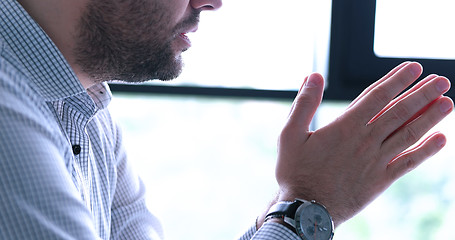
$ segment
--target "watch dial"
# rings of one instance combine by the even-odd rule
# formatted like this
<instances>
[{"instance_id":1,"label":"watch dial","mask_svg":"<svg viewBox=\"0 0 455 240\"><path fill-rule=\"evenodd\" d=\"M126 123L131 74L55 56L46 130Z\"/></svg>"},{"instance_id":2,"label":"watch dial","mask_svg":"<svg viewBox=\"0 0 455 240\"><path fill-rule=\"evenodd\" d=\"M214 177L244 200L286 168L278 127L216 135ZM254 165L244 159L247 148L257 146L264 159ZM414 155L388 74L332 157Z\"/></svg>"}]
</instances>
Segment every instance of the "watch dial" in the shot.
<instances>
[{"instance_id":1,"label":"watch dial","mask_svg":"<svg viewBox=\"0 0 455 240\"><path fill-rule=\"evenodd\" d=\"M300 234L304 236L304 239L313 240L326 240L331 239L332 235L332 222L329 215L325 209L321 206L317 204L312 204L307 206L301 211L299 216L300 228Z\"/></svg>"}]
</instances>

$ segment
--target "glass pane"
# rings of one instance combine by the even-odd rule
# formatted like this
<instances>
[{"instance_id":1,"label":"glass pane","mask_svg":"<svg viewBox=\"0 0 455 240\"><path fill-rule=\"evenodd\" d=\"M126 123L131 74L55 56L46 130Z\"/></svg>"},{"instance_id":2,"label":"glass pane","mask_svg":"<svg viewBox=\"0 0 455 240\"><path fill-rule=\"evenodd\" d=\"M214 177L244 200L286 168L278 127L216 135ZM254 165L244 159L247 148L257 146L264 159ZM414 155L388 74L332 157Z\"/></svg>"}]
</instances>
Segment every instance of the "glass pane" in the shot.
<instances>
[{"instance_id":1,"label":"glass pane","mask_svg":"<svg viewBox=\"0 0 455 240\"><path fill-rule=\"evenodd\" d=\"M277 137L287 118L291 102L283 102L221 98L125 95L116 95L111 105L112 112L124 129L124 142L130 159L147 186L149 207L163 222L167 239L203 239L232 240L253 223L255 218L275 195L277 188L274 176ZM447 133L448 145L434 157L400 180L357 216L336 229L335 238L341 240L362 240L407 239L426 240L455 239L455 233L452 229L455 223L452 219L455 213L455 179L453 175L455 168L454 113L432 130ZM317 122L318 128L326 125L342 113L346 107L347 103L324 102L318 113Z\"/></svg>"},{"instance_id":2,"label":"glass pane","mask_svg":"<svg viewBox=\"0 0 455 240\"><path fill-rule=\"evenodd\" d=\"M198 31L188 35L192 42L192 47L182 55L185 65L182 75L178 79L166 84L233 87L264 89L277 89L281 90L298 89L305 76L315 70L319 70L326 65L326 60L330 19L331 0L312 1L308 0L284 0L279 2L270 0L229 0L223 2L223 7L216 12L202 12ZM164 84L154 80L153 84Z\"/></svg>"},{"instance_id":3,"label":"glass pane","mask_svg":"<svg viewBox=\"0 0 455 240\"><path fill-rule=\"evenodd\" d=\"M455 59L455 28L453 27L455 23L455 2L451 0L376 0L376 17L374 47L375 54L380 57L394 57L417 58L442 59Z\"/></svg>"},{"instance_id":4,"label":"glass pane","mask_svg":"<svg viewBox=\"0 0 455 240\"><path fill-rule=\"evenodd\" d=\"M277 138L290 110L290 102L280 102L223 98L187 97L164 96L116 95L111 104L111 111L123 129L124 143L129 157L146 185L150 209L158 216L165 228L166 239L202 239L233 240L255 222L255 218L275 195L277 188L274 176Z\"/></svg>"},{"instance_id":5,"label":"glass pane","mask_svg":"<svg viewBox=\"0 0 455 240\"><path fill-rule=\"evenodd\" d=\"M426 240L455 239L453 214L455 214L455 160L455 141L455 128L453 124L455 117L453 113L428 132L431 134L440 130L446 135L448 142L444 149L412 172L403 177L396 182L378 198L374 201L355 217L340 226L335 233L335 239L344 240L382 240L386 239L397 240L401 239ZM318 127L326 125L342 113L347 105L334 102L325 102L320 109L318 117Z\"/></svg>"}]
</instances>

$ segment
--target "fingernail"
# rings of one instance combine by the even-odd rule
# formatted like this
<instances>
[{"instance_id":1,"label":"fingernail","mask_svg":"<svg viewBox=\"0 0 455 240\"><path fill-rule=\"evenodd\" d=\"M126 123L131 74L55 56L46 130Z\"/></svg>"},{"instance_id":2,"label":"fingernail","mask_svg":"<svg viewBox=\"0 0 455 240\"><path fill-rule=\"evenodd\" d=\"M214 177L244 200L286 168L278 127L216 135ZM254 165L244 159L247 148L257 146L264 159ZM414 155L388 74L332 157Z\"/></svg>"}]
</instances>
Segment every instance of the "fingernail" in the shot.
<instances>
[{"instance_id":1,"label":"fingernail","mask_svg":"<svg viewBox=\"0 0 455 240\"><path fill-rule=\"evenodd\" d=\"M414 64L410 63L412 64L410 68L410 70L411 74L415 77L418 77L421 73L421 68L419 64Z\"/></svg>"},{"instance_id":2,"label":"fingernail","mask_svg":"<svg viewBox=\"0 0 455 240\"><path fill-rule=\"evenodd\" d=\"M436 88L439 92L443 93L447 91L450 87L450 84L444 79L439 79L436 83Z\"/></svg>"},{"instance_id":3,"label":"fingernail","mask_svg":"<svg viewBox=\"0 0 455 240\"><path fill-rule=\"evenodd\" d=\"M318 85L315 82L313 77L312 76L314 75L310 75L305 83L305 87L312 88L316 87Z\"/></svg>"},{"instance_id":4,"label":"fingernail","mask_svg":"<svg viewBox=\"0 0 455 240\"><path fill-rule=\"evenodd\" d=\"M443 101L440 105L440 109L442 113L447 113L451 111L452 107L452 103L448 101Z\"/></svg>"},{"instance_id":5,"label":"fingernail","mask_svg":"<svg viewBox=\"0 0 455 240\"><path fill-rule=\"evenodd\" d=\"M445 146L446 142L446 141L445 137L438 137L436 140L436 144L440 147L441 147Z\"/></svg>"}]
</instances>

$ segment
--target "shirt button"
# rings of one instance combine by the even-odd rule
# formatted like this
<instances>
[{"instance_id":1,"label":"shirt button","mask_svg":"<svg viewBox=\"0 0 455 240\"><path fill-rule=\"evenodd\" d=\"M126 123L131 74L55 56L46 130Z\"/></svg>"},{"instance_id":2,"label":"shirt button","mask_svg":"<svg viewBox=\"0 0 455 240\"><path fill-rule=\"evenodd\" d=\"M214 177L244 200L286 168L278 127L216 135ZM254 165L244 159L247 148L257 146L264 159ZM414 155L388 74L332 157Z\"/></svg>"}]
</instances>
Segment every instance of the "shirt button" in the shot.
<instances>
[{"instance_id":1,"label":"shirt button","mask_svg":"<svg viewBox=\"0 0 455 240\"><path fill-rule=\"evenodd\" d=\"M75 155L79 155L81 151L81 149L80 145L73 145L72 148L73 152Z\"/></svg>"}]
</instances>

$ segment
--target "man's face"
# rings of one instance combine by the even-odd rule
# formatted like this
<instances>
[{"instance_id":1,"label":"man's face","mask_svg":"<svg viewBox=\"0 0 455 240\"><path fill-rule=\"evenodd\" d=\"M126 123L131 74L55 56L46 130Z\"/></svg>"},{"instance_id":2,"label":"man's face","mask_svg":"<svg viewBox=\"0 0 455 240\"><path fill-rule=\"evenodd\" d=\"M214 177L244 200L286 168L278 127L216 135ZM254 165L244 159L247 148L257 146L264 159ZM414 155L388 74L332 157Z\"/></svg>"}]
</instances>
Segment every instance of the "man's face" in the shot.
<instances>
[{"instance_id":1,"label":"man's face","mask_svg":"<svg viewBox=\"0 0 455 240\"><path fill-rule=\"evenodd\" d=\"M182 70L183 64L181 58L181 53L190 47L190 43L185 34L189 32L196 31L200 13L203 8L198 9L192 7L189 0L89 0L77 29L77 42L74 54L76 58L76 62L84 72L97 82L109 80L122 80L130 82L140 82L152 79L170 80L178 76ZM209 2L216 0L205 0Z\"/></svg>"}]
</instances>

